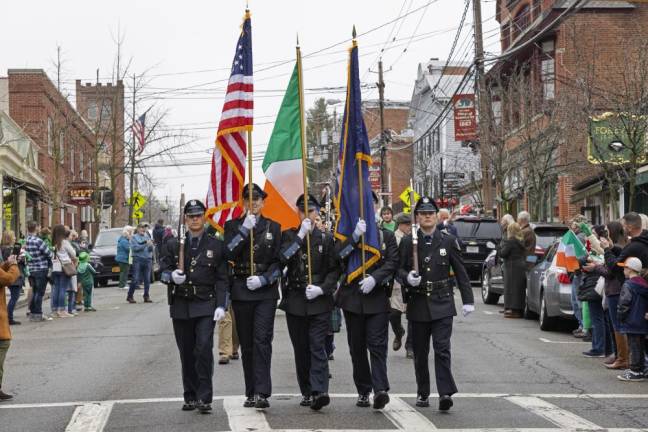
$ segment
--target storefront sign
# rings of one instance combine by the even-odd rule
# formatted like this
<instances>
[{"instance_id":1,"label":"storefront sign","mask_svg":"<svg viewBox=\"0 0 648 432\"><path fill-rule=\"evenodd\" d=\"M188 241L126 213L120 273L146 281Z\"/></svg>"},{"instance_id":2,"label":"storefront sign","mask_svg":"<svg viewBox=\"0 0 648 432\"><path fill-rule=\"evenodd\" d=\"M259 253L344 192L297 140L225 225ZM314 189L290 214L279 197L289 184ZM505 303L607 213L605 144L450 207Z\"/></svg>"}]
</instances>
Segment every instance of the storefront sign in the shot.
<instances>
[{"instance_id":1,"label":"storefront sign","mask_svg":"<svg viewBox=\"0 0 648 432\"><path fill-rule=\"evenodd\" d=\"M373 161L369 168L369 181L373 190L381 190L381 168L379 164Z\"/></svg>"},{"instance_id":2,"label":"storefront sign","mask_svg":"<svg viewBox=\"0 0 648 432\"><path fill-rule=\"evenodd\" d=\"M603 163L617 165L631 162L634 154L638 164L648 161L646 157L646 143L645 124L648 120L648 116L635 116L624 113L618 114L609 112L596 117L590 117L588 147L588 161L593 164L599 164ZM629 138L635 135L634 139Z\"/></svg>"},{"instance_id":3,"label":"storefront sign","mask_svg":"<svg viewBox=\"0 0 648 432\"><path fill-rule=\"evenodd\" d=\"M455 141L472 141L477 140L477 126L475 104L475 98L474 94L453 95L452 101L454 112L454 119Z\"/></svg>"},{"instance_id":4,"label":"storefront sign","mask_svg":"<svg viewBox=\"0 0 648 432\"><path fill-rule=\"evenodd\" d=\"M88 187L79 187L77 188L73 188L69 190L70 199L70 203L77 205L88 205L92 203L92 197L95 189Z\"/></svg>"}]
</instances>

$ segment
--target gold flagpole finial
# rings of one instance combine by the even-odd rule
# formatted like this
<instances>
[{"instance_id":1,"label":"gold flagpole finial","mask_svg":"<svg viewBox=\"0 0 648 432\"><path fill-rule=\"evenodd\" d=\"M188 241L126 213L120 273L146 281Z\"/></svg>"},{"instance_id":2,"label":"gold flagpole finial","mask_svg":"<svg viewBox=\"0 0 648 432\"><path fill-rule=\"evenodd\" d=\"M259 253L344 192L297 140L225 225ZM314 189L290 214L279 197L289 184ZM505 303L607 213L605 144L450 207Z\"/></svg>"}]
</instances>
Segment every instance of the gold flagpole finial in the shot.
<instances>
[{"instance_id":1,"label":"gold flagpole finial","mask_svg":"<svg viewBox=\"0 0 648 432\"><path fill-rule=\"evenodd\" d=\"M249 0L246 0L246 13L249 12Z\"/></svg>"},{"instance_id":2,"label":"gold flagpole finial","mask_svg":"<svg viewBox=\"0 0 648 432\"><path fill-rule=\"evenodd\" d=\"M352 36L353 39L355 40L357 36L356 29L355 25L353 25Z\"/></svg>"},{"instance_id":3,"label":"gold flagpole finial","mask_svg":"<svg viewBox=\"0 0 648 432\"><path fill-rule=\"evenodd\" d=\"M297 32L296 37L296 46L299 47L300 45L299 40L299 36Z\"/></svg>"}]
</instances>

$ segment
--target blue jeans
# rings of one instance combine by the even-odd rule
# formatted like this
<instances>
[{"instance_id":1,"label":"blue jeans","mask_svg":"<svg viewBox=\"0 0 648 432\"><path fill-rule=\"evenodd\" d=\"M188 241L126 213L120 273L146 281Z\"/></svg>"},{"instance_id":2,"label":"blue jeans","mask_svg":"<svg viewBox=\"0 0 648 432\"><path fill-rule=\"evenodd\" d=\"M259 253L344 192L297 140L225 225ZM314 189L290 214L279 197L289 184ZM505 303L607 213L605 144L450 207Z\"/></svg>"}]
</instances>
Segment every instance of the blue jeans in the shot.
<instances>
[{"instance_id":1,"label":"blue jeans","mask_svg":"<svg viewBox=\"0 0 648 432\"><path fill-rule=\"evenodd\" d=\"M605 353L605 329L604 312L601 301L588 301L589 308L592 327L592 351L598 353Z\"/></svg>"},{"instance_id":2,"label":"blue jeans","mask_svg":"<svg viewBox=\"0 0 648 432\"><path fill-rule=\"evenodd\" d=\"M68 288L70 285L70 278L63 272L53 272L52 275L54 280L54 284L52 288L51 299L51 308L53 313L65 310L66 293Z\"/></svg>"},{"instance_id":3,"label":"blue jeans","mask_svg":"<svg viewBox=\"0 0 648 432\"><path fill-rule=\"evenodd\" d=\"M574 313L574 315L578 321L580 328L583 328L583 323L582 312L581 308L580 303L577 298L578 289L582 281L582 274L578 274L573 277L571 289L571 301Z\"/></svg>"},{"instance_id":4,"label":"blue jeans","mask_svg":"<svg viewBox=\"0 0 648 432\"><path fill-rule=\"evenodd\" d=\"M139 258L135 257L132 264L133 270L133 278L132 278L127 296L128 298L132 298L135 290L139 283L143 281L144 285L144 296L145 298L149 297L150 280L150 276L152 264L152 260L148 259Z\"/></svg>"},{"instance_id":5,"label":"blue jeans","mask_svg":"<svg viewBox=\"0 0 648 432\"><path fill-rule=\"evenodd\" d=\"M620 327L620 323L618 319L617 311L619 302L620 295L616 295L607 297L608 307L608 314L612 323L613 328L615 332L619 332Z\"/></svg>"},{"instance_id":6,"label":"blue jeans","mask_svg":"<svg viewBox=\"0 0 648 432\"><path fill-rule=\"evenodd\" d=\"M33 293L31 303L30 301L29 310L31 314L37 317L42 315L42 303L46 289L48 281L47 280L47 270L42 270L40 271L32 271L29 278Z\"/></svg>"},{"instance_id":7,"label":"blue jeans","mask_svg":"<svg viewBox=\"0 0 648 432\"><path fill-rule=\"evenodd\" d=\"M67 312L71 314L75 312L76 306L76 292L72 291L67 291Z\"/></svg>"},{"instance_id":8,"label":"blue jeans","mask_svg":"<svg viewBox=\"0 0 648 432\"><path fill-rule=\"evenodd\" d=\"M14 320L14 310L17 302L20 296L20 292L22 287L18 285L8 287L10 290L10 299L7 305L8 318L10 322Z\"/></svg>"}]
</instances>

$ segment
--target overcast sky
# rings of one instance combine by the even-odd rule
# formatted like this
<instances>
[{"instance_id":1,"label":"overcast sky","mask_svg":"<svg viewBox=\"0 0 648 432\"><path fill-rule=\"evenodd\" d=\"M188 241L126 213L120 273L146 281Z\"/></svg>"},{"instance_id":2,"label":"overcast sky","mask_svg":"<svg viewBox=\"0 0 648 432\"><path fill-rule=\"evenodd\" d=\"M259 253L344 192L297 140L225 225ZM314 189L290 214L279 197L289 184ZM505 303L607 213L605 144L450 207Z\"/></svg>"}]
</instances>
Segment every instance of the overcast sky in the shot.
<instances>
[{"instance_id":1,"label":"overcast sky","mask_svg":"<svg viewBox=\"0 0 648 432\"><path fill-rule=\"evenodd\" d=\"M143 92L150 95L136 107L139 113L152 105L169 113L165 123L172 129L182 129L196 138L194 143L176 152L176 158L185 166L149 169L157 184L156 193L160 198L178 199L181 184L189 197L205 198L210 167L209 161L223 101L223 87L227 79L245 6L245 0L175 1L114 0L107 2L69 0L56 2L45 0L3 1L0 34L3 45L0 57L0 77L10 68L44 68L55 82L53 63L57 45L62 46L64 87L74 104L74 80L94 81L98 67L103 82L109 81L116 49L113 39L119 25L125 35L123 53L125 60L133 58L130 71L140 74L148 70L149 82ZM367 69L376 70L381 48L385 70L392 68L385 76L387 100L410 101L418 64L434 57L445 59L451 48L465 5L464 0L249 0L252 17L255 82L255 128L253 138L255 158L262 158L293 64L297 32L302 46L307 107L317 98L343 99L346 76L347 43L353 24L357 27L362 81L371 85L378 77ZM494 0L482 0L486 52L499 52L499 45ZM473 60L471 7L453 59ZM255 165L255 182L263 183L260 159ZM378 98L375 88L363 92L364 100ZM394 23L372 30L409 12L413 13ZM309 55L338 43L334 47Z\"/></svg>"}]
</instances>

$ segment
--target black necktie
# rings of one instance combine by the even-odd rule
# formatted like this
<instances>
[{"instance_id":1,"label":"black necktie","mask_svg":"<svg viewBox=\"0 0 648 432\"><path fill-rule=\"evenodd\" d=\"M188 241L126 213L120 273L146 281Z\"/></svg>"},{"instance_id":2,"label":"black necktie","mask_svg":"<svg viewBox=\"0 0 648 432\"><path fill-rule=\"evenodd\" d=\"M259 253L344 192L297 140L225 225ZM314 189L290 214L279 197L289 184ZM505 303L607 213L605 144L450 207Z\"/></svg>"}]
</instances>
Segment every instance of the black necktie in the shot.
<instances>
[{"instance_id":1,"label":"black necktie","mask_svg":"<svg viewBox=\"0 0 648 432\"><path fill-rule=\"evenodd\" d=\"M199 239L195 237L194 236L191 240L191 249L195 250L196 249L198 248L198 241Z\"/></svg>"}]
</instances>

